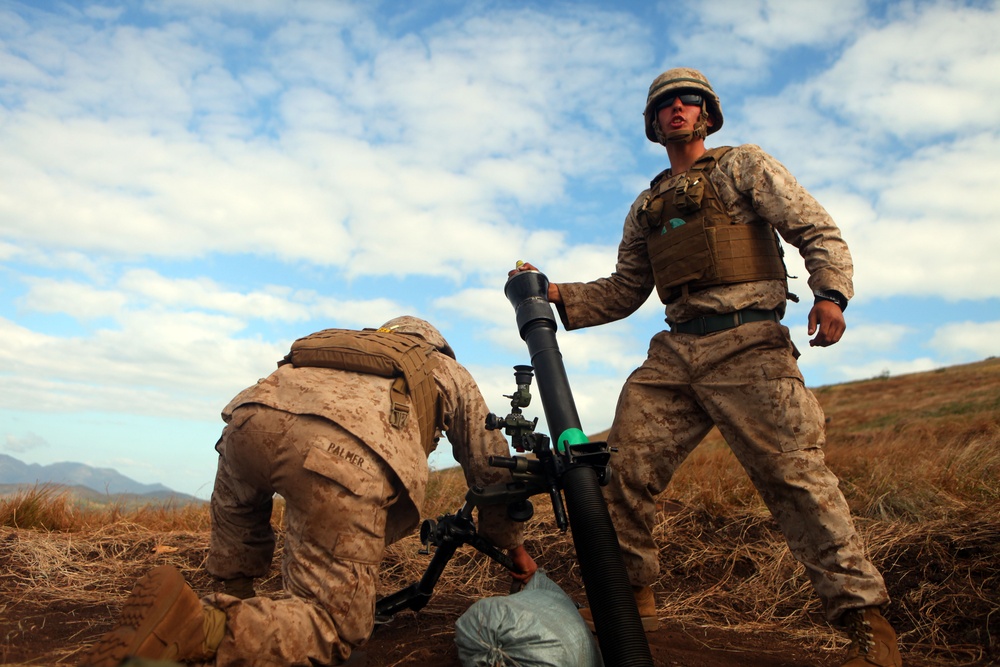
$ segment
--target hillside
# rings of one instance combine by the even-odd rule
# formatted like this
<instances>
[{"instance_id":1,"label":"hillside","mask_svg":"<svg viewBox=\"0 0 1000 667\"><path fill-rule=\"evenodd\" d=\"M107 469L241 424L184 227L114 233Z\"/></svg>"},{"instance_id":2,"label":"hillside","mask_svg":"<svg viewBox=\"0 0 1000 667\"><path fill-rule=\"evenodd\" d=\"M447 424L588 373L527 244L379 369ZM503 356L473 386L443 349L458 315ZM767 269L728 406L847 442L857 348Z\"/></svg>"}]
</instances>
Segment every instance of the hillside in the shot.
<instances>
[{"instance_id":1,"label":"hillside","mask_svg":"<svg viewBox=\"0 0 1000 667\"><path fill-rule=\"evenodd\" d=\"M120 500L127 502L156 501L167 502L202 502L192 496L176 492L162 484L144 484L128 477L111 468L97 468L76 462L61 462L45 465L25 463L9 455L0 454L0 495L7 495L25 490L37 485L57 485L84 502L95 503L105 503Z\"/></svg>"},{"instance_id":2,"label":"hillside","mask_svg":"<svg viewBox=\"0 0 1000 667\"><path fill-rule=\"evenodd\" d=\"M837 474L871 556L884 575L894 602L886 613L899 632L907 667L994 665L1000 661L1000 414L1000 360L990 360L899 377L883 377L815 389L828 417L827 460ZM715 432L681 467L663 497L656 530L660 547L661 578L654 587L662 630L649 637L655 663L672 667L835 667L845 641L825 624L816 597L746 476ZM75 652L105 631L136 576L163 561L178 565L201 594L216 587L201 569L209 543L204 511L123 515L97 524L81 522L52 533L9 521L11 507L0 504L5 525L0 532L0 662L11 664L73 664ZM457 667L452 631L455 620L474 599L504 593L505 579L493 565L465 547L449 564L428 607L418 614L400 613L388 628L377 631L367 648L370 665ZM526 526L526 546L550 575L578 602L586 601L569 535L558 532L544 497ZM380 594L389 594L417 580L429 562L414 535L392 546L384 559ZM433 474L425 515L431 517L458 509L464 491L456 469ZM276 567L259 592L273 596L281 586Z\"/></svg>"},{"instance_id":3,"label":"hillside","mask_svg":"<svg viewBox=\"0 0 1000 667\"><path fill-rule=\"evenodd\" d=\"M134 508L154 504L176 506L191 504L204 506L208 501L169 490L138 494L134 493L102 493L85 486L44 483L36 484L0 484L0 498L10 498L40 489L48 490L50 494L54 494L64 496L73 503L87 507L104 507L116 505L126 508Z\"/></svg>"},{"instance_id":4,"label":"hillside","mask_svg":"<svg viewBox=\"0 0 1000 667\"><path fill-rule=\"evenodd\" d=\"M988 424L1000 419L1000 358L991 357L980 362L946 367L924 372L894 376L885 375L870 379L811 388L819 399L826 414L828 442L835 446L848 445L890 433L898 433L910 428L948 429L967 419L985 418ZM721 436L716 429L705 442L721 442ZM609 431L605 430L591 437L596 440L605 439Z\"/></svg>"}]
</instances>

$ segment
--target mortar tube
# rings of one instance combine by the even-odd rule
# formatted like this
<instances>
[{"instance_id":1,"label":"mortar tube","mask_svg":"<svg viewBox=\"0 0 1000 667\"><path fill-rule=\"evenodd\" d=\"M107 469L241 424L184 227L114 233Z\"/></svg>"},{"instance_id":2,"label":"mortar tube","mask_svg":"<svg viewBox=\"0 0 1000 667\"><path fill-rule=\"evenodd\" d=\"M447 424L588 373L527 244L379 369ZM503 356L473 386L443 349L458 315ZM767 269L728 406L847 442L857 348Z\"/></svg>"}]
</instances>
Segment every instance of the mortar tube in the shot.
<instances>
[{"instance_id":1,"label":"mortar tube","mask_svg":"<svg viewBox=\"0 0 1000 667\"><path fill-rule=\"evenodd\" d=\"M625 567L616 533L600 488L597 472L588 465L569 465L561 480L574 543L604 662L607 667L652 667L653 661ZM556 321L547 298L548 280L542 273L527 271L513 275L505 286L505 295L514 307L520 335L528 347L549 428L557 435L556 451L570 462L568 447L579 442L564 438L563 434L583 433L555 335Z\"/></svg>"}]
</instances>

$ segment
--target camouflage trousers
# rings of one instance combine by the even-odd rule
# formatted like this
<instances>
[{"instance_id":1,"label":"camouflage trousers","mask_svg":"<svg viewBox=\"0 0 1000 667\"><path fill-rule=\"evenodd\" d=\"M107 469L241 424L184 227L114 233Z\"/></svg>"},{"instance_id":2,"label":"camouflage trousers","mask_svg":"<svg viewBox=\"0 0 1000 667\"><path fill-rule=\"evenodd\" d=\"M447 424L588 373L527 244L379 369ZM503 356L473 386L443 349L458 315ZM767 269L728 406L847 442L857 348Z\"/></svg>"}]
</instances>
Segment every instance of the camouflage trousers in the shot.
<instances>
[{"instance_id":1,"label":"camouflage trousers","mask_svg":"<svg viewBox=\"0 0 1000 667\"><path fill-rule=\"evenodd\" d=\"M272 499L275 492L285 500L285 537L281 569L286 596L274 599L259 597L243 600L223 594L208 595L203 601L226 612L226 635L215 657L216 666L340 664L348 658L352 649L365 642L373 630L378 566L385 548L384 534L387 509L397 496L390 469L359 440L331 422L318 417L297 415L259 405L238 407L218 443L219 463L211 504L212 529L207 569L211 575L225 580L243 576L260 577L268 573L276 542L271 525Z\"/></svg>"},{"instance_id":2,"label":"camouflage trousers","mask_svg":"<svg viewBox=\"0 0 1000 667\"><path fill-rule=\"evenodd\" d=\"M795 558L803 564L831 622L848 609L884 604L889 600L882 577L866 557L835 475L827 468L823 451L825 416L816 398L805 386L796 362L797 353L785 327L773 322L759 322L704 336L662 332L652 339L646 361L631 374L622 390L608 441L618 452L612 460L614 471L605 493L622 547L627 570L633 585L652 585L659 577L659 553L653 537L657 496L665 490L676 468L716 425L778 523Z\"/></svg>"}]
</instances>

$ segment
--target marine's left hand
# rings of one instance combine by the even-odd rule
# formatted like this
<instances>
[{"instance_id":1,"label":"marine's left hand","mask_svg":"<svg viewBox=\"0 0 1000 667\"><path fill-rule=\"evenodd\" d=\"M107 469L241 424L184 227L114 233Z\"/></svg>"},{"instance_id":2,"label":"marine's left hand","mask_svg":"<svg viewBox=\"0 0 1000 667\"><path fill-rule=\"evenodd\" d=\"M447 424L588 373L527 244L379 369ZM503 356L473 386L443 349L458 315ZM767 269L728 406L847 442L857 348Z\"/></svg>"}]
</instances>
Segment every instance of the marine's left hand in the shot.
<instances>
[{"instance_id":1,"label":"marine's left hand","mask_svg":"<svg viewBox=\"0 0 1000 667\"><path fill-rule=\"evenodd\" d=\"M519 546L509 550L508 554L513 562L516 570L510 572L512 578L525 585L539 568L533 559L525 549L523 545Z\"/></svg>"},{"instance_id":2,"label":"marine's left hand","mask_svg":"<svg viewBox=\"0 0 1000 667\"><path fill-rule=\"evenodd\" d=\"M818 300L811 309L808 319L808 335L817 335L809 341L810 347L825 347L837 343L843 335L846 329L846 323L843 313L838 305L831 301L825 300Z\"/></svg>"}]
</instances>

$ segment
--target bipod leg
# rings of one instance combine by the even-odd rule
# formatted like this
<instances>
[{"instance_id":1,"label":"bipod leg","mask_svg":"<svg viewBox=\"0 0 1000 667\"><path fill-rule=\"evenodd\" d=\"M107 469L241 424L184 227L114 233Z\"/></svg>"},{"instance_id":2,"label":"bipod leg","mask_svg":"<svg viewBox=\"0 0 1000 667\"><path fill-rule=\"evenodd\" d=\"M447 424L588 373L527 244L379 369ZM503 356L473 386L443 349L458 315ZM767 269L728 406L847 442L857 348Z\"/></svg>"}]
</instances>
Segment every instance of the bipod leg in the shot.
<instances>
[{"instance_id":1,"label":"bipod leg","mask_svg":"<svg viewBox=\"0 0 1000 667\"><path fill-rule=\"evenodd\" d=\"M415 611L419 611L427 604L444 569L460 545L460 541L453 541L438 547L427 568L419 581L396 592L378 600L376 604L375 615L377 624L387 623L397 612L409 609Z\"/></svg>"},{"instance_id":2,"label":"bipod leg","mask_svg":"<svg viewBox=\"0 0 1000 667\"><path fill-rule=\"evenodd\" d=\"M509 571L514 571L514 564L510 557L503 551L498 548L491 542L477 534L468 541L475 549L487 556Z\"/></svg>"},{"instance_id":3,"label":"bipod leg","mask_svg":"<svg viewBox=\"0 0 1000 667\"><path fill-rule=\"evenodd\" d=\"M513 564L510 558L487 540L478 535L471 517L474 505L467 501L456 514L441 517L437 523L427 521L421 531L425 542L436 546L435 552L427 568L419 581L376 602L376 623L386 623L397 612L407 609L418 611L427 604L441 575L458 548L465 544L471 544L478 550L508 569L513 569Z\"/></svg>"}]
</instances>

